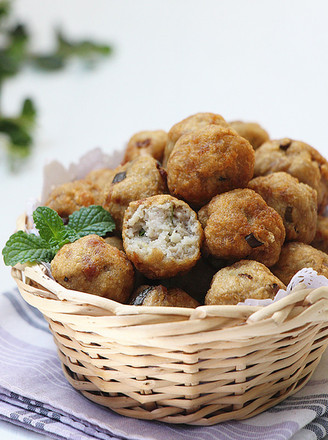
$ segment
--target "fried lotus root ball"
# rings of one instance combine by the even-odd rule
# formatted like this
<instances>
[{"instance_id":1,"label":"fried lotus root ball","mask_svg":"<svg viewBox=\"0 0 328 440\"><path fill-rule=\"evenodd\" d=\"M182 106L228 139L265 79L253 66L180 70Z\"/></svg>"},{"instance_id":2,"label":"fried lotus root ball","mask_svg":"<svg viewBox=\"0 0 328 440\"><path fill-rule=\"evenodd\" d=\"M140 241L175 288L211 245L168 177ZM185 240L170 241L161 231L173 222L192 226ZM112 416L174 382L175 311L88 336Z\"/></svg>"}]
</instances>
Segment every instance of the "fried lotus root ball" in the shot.
<instances>
[{"instance_id":1,"label":"fried lotus root ball","mask_svg":"<svg viewBox=\"0 0 328 440\"><path fill-rule=\"evenodd\" d=\"M168 195L160 195L130 203L125 213L123 227L123 243L126 254L138 270L151 279L172 277L182 272L186 272L194 266L200 257L200 249L203 237L203 231L196 214L186 203Z\"/></svg>"},{"instance_id":2,"label":"fried lotus root ball","mask_svg":"<svg viewBox=\"0 0 328 440\"><path fill-rule=\"evenodd\" d=\"M317 191L318 199L318 208L320 213L327 204L328 194L328 163L318 151L304 142L292 140L288 138L277 140L272 140L265 143L255 151L255 163L254 176L267 175L279 171L284 171L295 177L301 182L309 185Z\"/></svg>"},{"instance_id":3,"label":"fried lotus root ball","mask_svg":"<svg viewBox=\"0 0 328 440\"><path fill-rule=\"evenodd\" d=\"M123 242L121 238L117 236L113 235L105 238L104 239L106 243L122 251L124 251Z\"/></svg>"},{"instance_id":4,"label":"fried lotus root ball","mask_svg":"<svg viewBox=\"0 0 328 440\"><path fill-rule=\"evenodd\" d=\"M251 122L233 121L229 123L230 127L234 129L239 135L248 140L255 150L259 147L265 142L269 140L269 135L266 130L257 123Z\"/></svg>"},{"instance_id":5,"label":"fried lotus root ball","mask_svg":"<svg viewBox=\"0 0 328 440\"><path fill-rule=\"evenodd\" d=\"M286 232L286 240L291 241L298 241L306 243L311 243L315 236L317 220L317 192L307 184L299 183L298 179L285 172L277 172L272 174L255 178L250 181L248 187L252 189L262 196L266 203L273 208L279 213L283 220Z\"/></svg>"},{"instance_id":6,"label":"fried lotus root ball","mask_svg":"<svg viewBox=\"0 0 328 440\"><path fill-rule=\"evenodd\" d=\"M206 295L205 300L205 305L235 305L250 298L258 300L267 299L273 299L279 289L286 289L286 286L275 276L271 272L266 266L256 261L248 260L242 260L218 271L214 276L212 282L211 287Z\"/></svg>"},{"instance_id":7,"label":"fried lotus root ball","mask_svg":"<svg viewBox=\"0 0 328 440\"><path fill-rule=\"evenodd\" d=\"M204 229L205 236L204 251L219 259L225 259L231 261L243 259L250 259L258 261L269 267L277 262L285 237L285 229L280 215L272 208L268 206L261 196L251 189L238 189L219 195L213 198L210 203L202 208L197 215Z\"/></svg>"},{"instance_id":8,"label":"fried lotus root ball","mask_svg":"<svg viewBox=\"0 0 328 440\"><path fill-rule=\"evenodd\" d=\"M182 199L197 207L205 205L216 195L233 189L245 187L253 176L254 164L254 150L247 140L238 135L234 130L214 125L210 125L205 128L180 137L173 150L167 165L167 179L169 191L172 195Z\"/></svg>"},{"instance_id":9,"label":"fried lotus root ball","mask_svg":"<svg viewBox=\"0 0 328 440\"><path fill-rule=\"evenodd\" d=\"M328 253L328 217L326 217L319 215L317 219L317 224L316 233L314 239L310 245L326 253Z\"/></svg>"},{"instance_id":10,"label":"fried lotus root ball","mask_svg":"<svg viewBox=\"0 0 328 440\"><path fill-rule=\"evenodd\" d=\"M148 285L144 285L139 287L133 295L132 299L129 303L133 305L144 306L154 306L177 307L195 308L200 305L199 303L184 291L178 288L172 288L168 289L162 285L152 286Z\"/></svg>"},{"instance_id":11,"label":"fried lotus root ball","mask_svg":"<svg viewBox=\"0 0 328 440\"><path fill-rule=\"evenodd\" d=\"M310 245L298 242L288 242L282 248L279 260L271 269L274 274L284 283L288 285L294 275L300 270L304 268L312 268L320 275L328 276L328 255L320 250L316 249Z\"/></svg>"},{"instance_id":12,"label":"fried lotus root ball","mask_svg":"<svg viewBox=\"0 0 328 440\"><path fill-rule=\"evenodd\" d=\"M98 186L100 190L106 186L107 185L111 183L116 173L114 169L105 168L101 168L101 169L92 170L92 171L88 173L85 179L88 183L94 184Z\"/></svg>"},{"instance_id":13,"label":"fried lotus root ball","mask_svg":"<svg viewBox=\"0 0 328 440\"><path fill-rule=\"evenodd\" d=\"M192 131L202 129L209 125L216 125L224 127L229 127L229 125L221 115L207 112L203 113L198 113L190 116L184 119L176 124L169 130L167 144L164 151L163 166L166 167L169 158L177 140L183 135L191 133Z\"/></svg>"},{"instance_id":14,"label":"fried lotus root ball","mask_svg":"<svg viewBox=\"0 0 328 440\"><path fill-rule=\"evenodd\" d=\"M130 202L155 195L161 194L167 191L166 180L166 173L155 159L147 155L143 155L138 157L134 160L116 168L112 182L104 188L102 195L103 196L102 205L105 209L109 211L115 222L117 230L121 230L123 221L124 213Z\"/></svg>"},{"instance_id":15,"label":"fried lotus root ball","mask_svg":"<svg viewBox=\"0 0 328 440\"><path fill-rule=\"evenodd\" d=\"M156 130L152 131L142 131L137 133L132 136L128 142L126 149L124 158L123 163L133 160L137 157L141 155L147 154L151 156L158 161L162 163L165 146L166 147L168 136L166 132L162 130Z\"/></svg>"},{"instance_id":16,"label":"fried lotus root ball","mask_svg":"<svg viewBox=\"0 0 328 440\"><path fill-rule=\"evenodd\" d=\"M56 281L66 288L80 291L105 297L118 302L123 303L127 302L133 288L134 280L134 271L133 266L124 253L116 248L106 243L104 239L94 234L83 237L72 243L67 244L62 247L55 256L51 263L51 268L52 274Z\"/></svg>"},{"instance_id":17,"label":"fried lotus root ball","mask_svg":"<svg viewBox=\"0 0 328 440\"><path fill-rule=\"evenodd\" d=\"M81 208L96 204L100 204L99 194L101 189L95 184L90 183L85 180L77 180L71 182L65 183L54 188L51 192L44 205L54 210L58 213L60 217L65 218Z\"/></svg>"}]
</instances>

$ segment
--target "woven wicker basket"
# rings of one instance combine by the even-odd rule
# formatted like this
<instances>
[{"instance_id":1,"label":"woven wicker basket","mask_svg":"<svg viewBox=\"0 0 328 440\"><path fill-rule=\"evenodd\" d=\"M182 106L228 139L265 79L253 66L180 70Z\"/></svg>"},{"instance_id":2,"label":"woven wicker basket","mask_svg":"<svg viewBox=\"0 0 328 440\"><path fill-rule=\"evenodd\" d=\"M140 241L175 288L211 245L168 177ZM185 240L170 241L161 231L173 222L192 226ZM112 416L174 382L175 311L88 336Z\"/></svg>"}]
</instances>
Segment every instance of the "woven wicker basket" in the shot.
<instances>
[{"instance_id":1,"label":"woven wicker basket","mask_svg":"<svg viewBox=\"0 0 328 440\"><path fill-rule=\"evenodd\" d=\"M64 373L71 385L89 399L126 416L172 423L183 423L197 425L210 425L230 419L243 419L253 416L274 405L300 389L307 383L328 344L328 287L313 289L296 288L293 293L266 307L238 306L201 306L195 309L160 307L145 307L125 305L93 295L65 289L48 276L44 267L40 265L17 266L11 271L24 299L43 313L54 336Z\"/></svg>"}]
</instances>

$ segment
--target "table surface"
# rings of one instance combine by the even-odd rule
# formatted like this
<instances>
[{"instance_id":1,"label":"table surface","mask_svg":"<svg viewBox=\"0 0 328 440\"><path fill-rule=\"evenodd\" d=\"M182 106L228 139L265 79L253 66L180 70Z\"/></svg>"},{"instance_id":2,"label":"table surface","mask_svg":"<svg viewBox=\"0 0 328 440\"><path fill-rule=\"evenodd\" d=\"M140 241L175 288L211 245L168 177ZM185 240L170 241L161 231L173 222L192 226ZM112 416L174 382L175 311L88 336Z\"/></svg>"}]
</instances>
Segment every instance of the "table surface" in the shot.
<instances>
[{"instance_id":1,"label":"table surface","mask_svg":"<svg viewBox=\"0 0 328 440\"><path fill-rule=\"evenodd\" d=\"M248 0L205 0L201 2L194 0L146 0L117 2L113 0L98 0L91 2L84 0L42 0L17 0L14 4L14 16L32 27L33 48L46 51L54 45L53 32L58 25L72 38L80 39L86 37L113 44L114 54L91 70L81 68L77 63L72 63L62 72L45 74L27 70L6 84L2 92L2 110L13 114L17 112L23 97L30 96L35 100L39 113L33 154L20 172L13 174L8 171L4 148L0 148L0 167L2 211L0 237L1 248L14 229L16 218L24 211L29 199L37 197L41 191L43 165L54 158L67 165L92 148L99 146L107 153L121 148L135 131L150 129L168 129L175 123L192 114L203 111L218 113L230 120L257 121L268 130L272 138L290 137L308 142L328 158L327 130L326 126L328 93L328 35L326 28L327 2L321 0L310 3L306 0ZM26 439L43 437L4 422L0 426L0 437L8 439ZM0 277L2 292L14 286L9 269L0 262Z\"/></svg>"}]
</instances>

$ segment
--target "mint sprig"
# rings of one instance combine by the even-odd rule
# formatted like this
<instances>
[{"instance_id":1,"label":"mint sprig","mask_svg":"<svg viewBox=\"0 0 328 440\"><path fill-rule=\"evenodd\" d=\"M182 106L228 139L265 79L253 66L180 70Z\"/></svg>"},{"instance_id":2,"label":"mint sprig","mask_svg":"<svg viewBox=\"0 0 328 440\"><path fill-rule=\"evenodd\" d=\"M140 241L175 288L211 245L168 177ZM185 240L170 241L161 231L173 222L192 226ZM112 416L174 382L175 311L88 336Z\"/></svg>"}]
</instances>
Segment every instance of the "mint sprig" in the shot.
<instances>
[{"instance_id":1,"label":"mint sprig","mask_svg":"<svg viewBox=\"0 0 328 440\"><path fill-rule=\"evenodd\" d=\"M35 225L39 232L39 236L21 231L16 232L10 237L2 251L5 265L14 266L18 263L23 263L50 262L61 247L66 243L73 242L86 235L95 234L103 236L110 232L115 228L115 224L109 212L100 206L96 205L91 205L73 213L69 218L68 224L64 225L63 221L60 217L57 212L48 207L42 206L37 208L33 213L33 218Z\"/></svg>"}]
</instances>

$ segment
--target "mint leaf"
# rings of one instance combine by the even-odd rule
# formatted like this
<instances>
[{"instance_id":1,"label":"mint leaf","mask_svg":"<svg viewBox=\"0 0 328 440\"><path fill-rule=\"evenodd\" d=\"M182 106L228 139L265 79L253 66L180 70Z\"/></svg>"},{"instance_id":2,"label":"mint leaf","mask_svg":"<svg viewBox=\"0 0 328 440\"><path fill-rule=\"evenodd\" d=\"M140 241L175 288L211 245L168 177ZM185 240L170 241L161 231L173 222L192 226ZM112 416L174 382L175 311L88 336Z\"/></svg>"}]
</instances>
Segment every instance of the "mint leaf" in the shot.
<instances>
[{"instance_id":1,"label":"mint leaf","mask_svg":"<svg viewBox=\"0 0 328 440\"><path fill-rule=\"evenodd\" d=\"M92 205L88 207L84 207L70 215L68 224L66 228L73 230L78 236L78 238L88 235L92 234L96 234L100 236L104 236L105 234L114 230L115 228L115 223L111 216L109 212L105 210L102 206L96 205Z\"/></svg>"},{"instance_id":2,"label":"mint leaf","mask_svg":"<svg viewBox=\"0 0 328 440\"><path fill-rule=\"evenodd\" d=\"M14 266L18 263L35 262L50 262L61 247L67 243L73 242L82 237L91 234L96 234L102 236L111 231L115 228L115 224L110 214L103 208L97 205L93 205L88 207L82 208L69 216L69 222L66 227L57 212L48 207L42 206L37 208L33 213L33 218L37 229L39 230L40 236L19 231L12 235L7 242L2 252L5 264L10 266Z\"/></svg>"},{"instance_id":3,"label":"mint leaf","mask_svg":"<svg viewBox=\"0 0 328 440\"><path fill-rule=\"evenodd\" d=\"M43 261L46 262L50 262L55 254L55 250L51 248L47 242L40 237L33 234L28 234L22 231L18 231L10 237L2 251L5 264L9 266L14 266L18 263L23 263L30 262L30 263Z\"/></svg>"},{"instance_id":4,"label":"mint leaf","mask_svg":"<svg viewBox=\"0 0 328 440\"><path fill-rule=\"evenodd\" d=\"M52 243L54 245L59 243L65 240L66 236L66 229L64 225L63 221L60 217L57 212L48 207L42 206L36 209L33 213L33 217L36 227L39 231L41 238L47 241Z\"/></svg>"}]
</instances>

